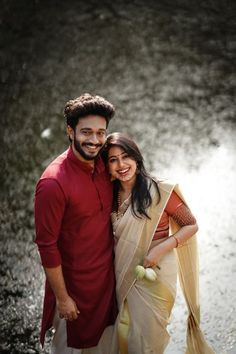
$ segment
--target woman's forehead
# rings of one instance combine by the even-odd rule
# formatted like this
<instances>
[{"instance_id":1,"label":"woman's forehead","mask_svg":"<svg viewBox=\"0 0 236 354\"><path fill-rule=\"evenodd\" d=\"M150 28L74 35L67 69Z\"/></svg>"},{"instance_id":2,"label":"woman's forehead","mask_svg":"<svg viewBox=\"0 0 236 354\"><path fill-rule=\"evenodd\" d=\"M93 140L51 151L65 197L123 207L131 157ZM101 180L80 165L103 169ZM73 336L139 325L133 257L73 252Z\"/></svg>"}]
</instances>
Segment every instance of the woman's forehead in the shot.
<instances>
[{"instance_id":1,"label":"woman's forehead","mask_svg":"<svg viewBox=\"0 0 236 354\"><path fill-rule=\"evenodd\" d=\"M110 156L115 156L117 157L125 153L124 149L120 148L122 147L116 146L112 146L109 150L108 154L110 158Z\"/></svg>"}]
</instances>

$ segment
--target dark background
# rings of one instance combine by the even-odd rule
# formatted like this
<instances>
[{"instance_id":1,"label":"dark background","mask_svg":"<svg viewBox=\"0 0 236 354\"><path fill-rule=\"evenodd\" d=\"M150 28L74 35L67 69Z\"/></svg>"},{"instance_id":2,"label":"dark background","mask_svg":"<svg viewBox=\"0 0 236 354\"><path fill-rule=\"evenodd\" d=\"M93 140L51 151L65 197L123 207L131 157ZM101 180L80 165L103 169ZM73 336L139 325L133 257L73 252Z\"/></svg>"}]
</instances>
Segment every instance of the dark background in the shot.
<instances>
[{"instance_id":1,"label":"dark background","mask_svg":"<svg viewBox=\"0 0 236 354\"><path fill-rule=\"evenodd\" d=\"M66 101L85 92L96 93L105 97L116 105L117 114L110 126L110 131L120 130L130 133L140 145L150 170L161 175L172 174L195 181L195 188L191 188L190 195L200 195L200 182L215 171L204 190L214 203L204 203L205 198L197 199L196 211L211 242L203 240L204 248L199 250L204 264L201 269L203 294L203 326L208 338L218 353L235 353L235 304L235 288L230 287L235 270L235 237L233 231L235 224L235 186L236 120L235 116L236 62L236 1L211 0L199 1L188 0L164 1L139 0L133 1L95 1L1 0L0 5L0 75L1 113L0 236L0 276L1 292L0 353L39 353L38 335L43 289L43 274L33 241L34 237L33 202L35 184L46 165L68 145L62 111ZM174 324L171 330L175 336L173 354L180 354L184 336L179 338L178 326ZM213 227L205 226L203 216L215 224L220 222L217 237L210 238ZM227 272L220 273L216 268L220 263Z\"/></svg>"}]
</instances>

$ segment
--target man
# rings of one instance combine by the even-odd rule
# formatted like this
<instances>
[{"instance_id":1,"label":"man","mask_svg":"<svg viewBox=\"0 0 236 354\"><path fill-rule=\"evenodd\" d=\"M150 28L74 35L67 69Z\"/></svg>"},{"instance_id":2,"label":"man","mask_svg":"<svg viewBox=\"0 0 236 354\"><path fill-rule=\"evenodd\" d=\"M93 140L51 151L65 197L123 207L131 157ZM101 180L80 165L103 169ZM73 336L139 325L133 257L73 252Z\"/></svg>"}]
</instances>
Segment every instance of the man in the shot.
<instances>
[{"instance_id":1,"label":"man","mask_svg":"<svg viewBox=\"0 0 236 354\"><path fill-rule=\"evenodd\" d=\"M113 239L110 218L112 202L112 189L111 182L99 153L105 142L107 125L115 113L113 105L102 97L85 94L67 103L63 112L67 123L67 131L71 144L68 150L54 160L46 169L37 184L35 198L35 212L36 240L46 276L46 282L41 334L40 340L43 346L45 333L53 324L56 330L53 341L52 353L61 354L71 353L70 348L91 348L97 345L105 328L114 323L116 315L115 284L113 265Z\"/></svg>"}]
</instances>

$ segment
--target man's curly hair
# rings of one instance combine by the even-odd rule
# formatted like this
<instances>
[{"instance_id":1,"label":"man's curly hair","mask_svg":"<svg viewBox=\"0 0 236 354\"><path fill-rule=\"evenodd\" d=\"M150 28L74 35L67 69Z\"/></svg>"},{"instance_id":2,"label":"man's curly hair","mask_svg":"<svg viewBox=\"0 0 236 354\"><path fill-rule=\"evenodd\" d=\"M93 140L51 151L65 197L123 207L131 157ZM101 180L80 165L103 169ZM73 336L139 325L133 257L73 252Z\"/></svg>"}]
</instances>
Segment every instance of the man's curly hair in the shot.
<instances>
[{"instance_id":1,"label":"man's curly hair","mask_svg":"<svg viewBox=\"0 0 236 354\"><path fill-rule=\"evenodd\" d=\"M64 109L64 116L68 125L74 130L80 118L90 115L98 115L105 118L108 126L109 122L115 113L115 109L113 105L101 96L95 95L94 96L88 93L84 93L84 94L74 99L67 102Z\"/></svg>"}]
</instances>

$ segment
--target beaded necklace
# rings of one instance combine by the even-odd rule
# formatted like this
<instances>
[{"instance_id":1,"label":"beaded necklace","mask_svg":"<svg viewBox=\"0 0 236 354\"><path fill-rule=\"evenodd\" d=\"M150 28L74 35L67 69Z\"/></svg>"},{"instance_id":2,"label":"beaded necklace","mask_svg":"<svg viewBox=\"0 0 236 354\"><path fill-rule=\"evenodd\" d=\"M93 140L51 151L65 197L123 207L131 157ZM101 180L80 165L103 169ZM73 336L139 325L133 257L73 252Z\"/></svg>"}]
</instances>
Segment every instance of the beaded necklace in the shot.
<instances>
[{"instance_id":1,"label":"beaded necklace","mask_svg":"<svg viewBox=\"0 0 236 354\"><path fill-rule=\"evenodd\" d=\"M123 216L127 210L130 204L129 201L131 196L131 192L129 195L124 201L121 205L121 195L120 191L119 189L117 196L117 209L116 214L118 219L119 218ZM125 206L122 211L120 211L121 207L122 205L123 207L123 203Z\"/></svg>"}]
</instances>

